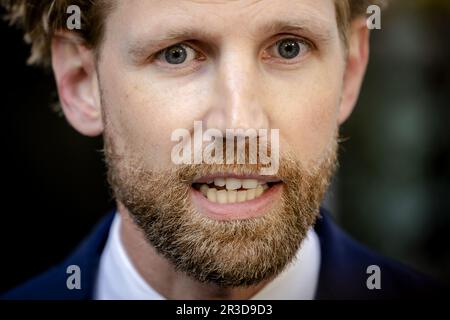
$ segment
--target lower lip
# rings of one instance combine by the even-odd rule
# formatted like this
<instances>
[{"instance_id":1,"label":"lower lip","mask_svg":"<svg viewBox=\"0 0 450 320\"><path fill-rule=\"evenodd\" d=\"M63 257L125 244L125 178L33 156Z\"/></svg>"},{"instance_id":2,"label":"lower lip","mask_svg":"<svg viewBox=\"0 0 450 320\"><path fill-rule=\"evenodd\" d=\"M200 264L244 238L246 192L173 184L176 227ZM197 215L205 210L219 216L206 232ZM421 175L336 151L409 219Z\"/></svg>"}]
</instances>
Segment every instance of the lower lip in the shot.
<instances>
[{"instance_id":1,"label":"lower lip","mask_svg":"<svg viewBox=\"0 0 450 320\"><path fill-rule=\"evenodd\" d=\"M259 217L264 215L281 197L282 183L278 183L266 190L262 195L257 198L239 203L223 204L215 203L210 201L199 191L191 187L191 194L194 206L199 210L199 212L215 220L241 220Z\"/></svg>"}]
</instances>

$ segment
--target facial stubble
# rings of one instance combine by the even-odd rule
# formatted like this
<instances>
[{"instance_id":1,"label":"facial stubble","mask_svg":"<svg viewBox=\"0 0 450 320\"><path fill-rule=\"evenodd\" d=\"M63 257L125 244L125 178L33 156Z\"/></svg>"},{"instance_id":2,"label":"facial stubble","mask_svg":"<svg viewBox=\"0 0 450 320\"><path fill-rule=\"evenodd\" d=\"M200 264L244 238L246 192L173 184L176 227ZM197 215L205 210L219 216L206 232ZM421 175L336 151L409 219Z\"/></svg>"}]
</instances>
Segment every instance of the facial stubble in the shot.
<instances>
[{"instance_id":1,"label":"facial stubble","mask_svg":"<svg viewBox=\"0 0 450 320\"><path fill-rule=\"evenodd\" d=\"M332 140L321 159L306 168L291 154L283 154L280 158L280 164L277 176L282 180L283 185L281 199L270 208L263 216L249 219L221 221L210 218L199 212L191 202L192 182L194 178L220 172L231 172L237 174L258 174L259 165L183 165L170 169L156 172L146 167L145 162L130 151L119 153L113 132L106 127L104 136L105 144L105 158L108 169L108 179L117 200L123 204L135 223L143 232L147 241L179 271L183 272L200 282L213 283L222 287L243 287L255 285L278 275L294 258L309 229L314 225L319 213L319 207L337 165L337 137Z\"/></svg>"}]
</instances>

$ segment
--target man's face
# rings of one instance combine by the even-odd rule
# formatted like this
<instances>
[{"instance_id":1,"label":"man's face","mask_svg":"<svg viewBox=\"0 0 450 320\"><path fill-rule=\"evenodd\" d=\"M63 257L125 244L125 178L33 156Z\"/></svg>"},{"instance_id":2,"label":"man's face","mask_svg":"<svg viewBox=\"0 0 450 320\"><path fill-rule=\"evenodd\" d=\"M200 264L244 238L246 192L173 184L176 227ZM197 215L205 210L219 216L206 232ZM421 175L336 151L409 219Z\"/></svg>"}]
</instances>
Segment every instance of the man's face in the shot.
<instances>
[{"instance_id":1,"label":"man's face","mask_svg":"<svg viewBox=\"0 0 450 320\"><path fill-rule=\"evenodd\" d=\"M344 50L337 27L334 0L234 1L167 0L159 1L122 0L108 18L98 69L105 126L106 155L111 183L119 201L123 203L152 244L181 270L202 281L210 281L227 286L250 284L275 276L292 259L307 230L314 222L319 204L335 164L336 138L345 67ZM174 144L170 134L179 127L193 130L194 121L202 121L204 129L213 128L223 131L236 128L279 129L280 171L269 179L258 176L254 166L246 165L213 166L209 165L180 166L173 163L171 154ZM258 198L232 204L213 203L196 189L209 182L208 188L224 189L210 182L215 178L256 178L258 183L270 187Z\"/></svg>"}]
</instances>

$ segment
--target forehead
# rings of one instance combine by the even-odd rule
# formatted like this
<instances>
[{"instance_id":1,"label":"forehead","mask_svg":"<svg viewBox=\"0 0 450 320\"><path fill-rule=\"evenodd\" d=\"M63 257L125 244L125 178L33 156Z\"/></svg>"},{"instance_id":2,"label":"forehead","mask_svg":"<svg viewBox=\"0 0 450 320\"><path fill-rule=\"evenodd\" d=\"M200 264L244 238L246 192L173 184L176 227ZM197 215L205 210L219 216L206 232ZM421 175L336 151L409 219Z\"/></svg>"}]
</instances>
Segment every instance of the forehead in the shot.
<instances>
[{"instance_id":1,"label":"forehead","mask_svg":"<svg viewBox=\"0 0 450 320\"><path fill-rule=\"evenodd\" d=\"M168 29L175 32L179 29L202 30L218 37L226 35L252 36L262 32L268 32L267 28L272 24L293 23L314 30L318 33L337 33L336 17L334 0L143 0L118 0L116 7L108 19L107 26L114 35L125 34L129 37L137 38L151 36L156 37L161 33L165 33Z\"/></svg>"}]
</instances>

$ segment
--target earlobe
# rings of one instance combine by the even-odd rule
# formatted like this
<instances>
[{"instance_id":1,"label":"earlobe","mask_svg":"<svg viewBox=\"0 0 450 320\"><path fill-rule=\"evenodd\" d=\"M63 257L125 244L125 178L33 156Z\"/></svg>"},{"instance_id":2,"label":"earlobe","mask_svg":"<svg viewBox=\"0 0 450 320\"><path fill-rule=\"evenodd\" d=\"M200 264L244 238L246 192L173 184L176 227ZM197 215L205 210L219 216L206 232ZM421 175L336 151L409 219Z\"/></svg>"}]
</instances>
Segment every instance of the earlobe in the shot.
<instances>
[{"instance_id":1,"label":"earlobe","mask_svg":"<svg viewBox=\"0 0 450 320\"><path fill-rule=\"evenodd\" d=\"M73 127L82 134L88 136L96 136L102 133L103 127L97 75L95 65L95 58L92 51L81 44L78 38L74 35L65 33L56 35L52 41L52 65L57 85L61 105L66 118Z\"/></svg>"},{"instance_id":2,"label":"earlobe","mask_svg":"<svg viewBox=\"0 0 450 320\"><path fill-rule=\"evenodd\" d=\"M344 78L343 93L340 105L338 120L339 124L345 122L352 112L357 101L367 66L369 55L369 31L366 25L366 19L362 17L353 21L350 27L348 43L348 53L346 61L346 66Z\"/></svg>"}]
</instances>

